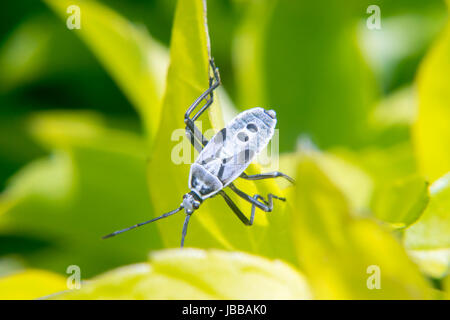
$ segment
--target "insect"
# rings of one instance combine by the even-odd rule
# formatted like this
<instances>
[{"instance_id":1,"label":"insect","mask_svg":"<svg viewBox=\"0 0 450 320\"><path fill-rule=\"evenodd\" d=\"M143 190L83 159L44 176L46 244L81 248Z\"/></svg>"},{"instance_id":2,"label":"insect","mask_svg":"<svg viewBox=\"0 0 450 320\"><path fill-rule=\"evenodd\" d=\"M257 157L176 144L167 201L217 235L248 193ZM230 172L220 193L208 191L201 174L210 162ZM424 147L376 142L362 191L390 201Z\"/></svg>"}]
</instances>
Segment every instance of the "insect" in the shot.
<instances>
[{"instance_id":1,"label":"insect","mask_svg":"<svg viewBox=\"0 0 450 320\"><path fill-rule=\"evenodd\" d=\"M188 183L190 192L184 194L182 202L179 207L158 217L109 234L103 237L105 239L172 215L184 209L186 215L182 230L181 247L183 247L190 217L206 199L219 195L223 197L228 206L245 225L252 226L256 207L268 213L273 210L273 198L283 201L287 199L269 193L266 199L258 194L251 196L236 187L232 182L238 178L249 180L258 180L282 177L293 183L295 182L292 178L278 171L253 175L248 175L244 172L254 158L269 142L272 138L277 120L275 111L261 108L254 108L242 112L229 122L226 127L216 133L209 142L196 126L195 121L213 104L214 91L221 83L218 69L212 59L209 64L212 70L209 82L209 88L195 100L185 113L186 135L199 154L195 162L191 165ZM224 188L228 188L239 196L252 204L250 220L245 215L225 192Z\"/></svg>"}]
</instances>

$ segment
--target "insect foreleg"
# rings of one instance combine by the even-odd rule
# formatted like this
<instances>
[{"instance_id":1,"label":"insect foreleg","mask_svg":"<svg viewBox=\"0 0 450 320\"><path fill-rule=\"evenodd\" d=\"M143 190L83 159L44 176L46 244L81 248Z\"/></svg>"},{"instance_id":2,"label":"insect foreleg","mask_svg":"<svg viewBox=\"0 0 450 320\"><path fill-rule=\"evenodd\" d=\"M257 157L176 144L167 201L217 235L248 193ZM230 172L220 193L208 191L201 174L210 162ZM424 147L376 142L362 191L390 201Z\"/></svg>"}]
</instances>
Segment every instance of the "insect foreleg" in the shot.
<instances>
[{"instance_id":1,"label":"insect foreleg","mask_svg":"<svg viewBox=\"0 0 450 320\"><path fill-rule=\"evenodd\" d=\"M258 180L274 178L281 177L285 178L287 180L293 184L295 184L295 180L287 175L281 172L277 171L273 172L265 173L260 174L250 175L243 173L239 177L248 180Z\"/></svg>"},{"instance_id":2,"label":"insect foreleg","mask_svg":"<svg viewBox=\"0 0 450 320\"><path fill-rule=\"evenodd\" d=\"M207 145L208 141L203 135L200 130L196 127L195 122L201 115L204 111L208 109L213 102L214 96L214 91L220 84L220 78L218 70L215 65L213 60L211 60L210 64L213 73L213 77L210 77L209 88L198 97L194 102L188 109L185 114L186 133L191 142L198 151L200 149L194 144L196 140L201 143L202 147ZM192 113L200 106L200 109L191 117Z\"/></svg>"},{"instance_id":3,"label":"insect foreleg","mask_svg":"<svg viewBox=\"0 0 450 320\"><path fill-rule=\"evenodd\" d=\"M182 233L181 246L179 247L183 248L185 239L187 233L187 229L189 221L191 215L190 214L186 214L185 220L183 226Z\"/></svg>"},{"instance_id":4,"label":"insect foreleg","mask_svg":"<svg viewBox=\"0 0 450 320\"><path fill-rule=\"evenodd\" d=\"M193 132L187 127L186 128L186 135L188 139L194 147L198 152L201 152L203 148L203 143L199 142L199 140L197 140ZM207 141L205 144L206 145Z\"/></svg>"}]
</instances>

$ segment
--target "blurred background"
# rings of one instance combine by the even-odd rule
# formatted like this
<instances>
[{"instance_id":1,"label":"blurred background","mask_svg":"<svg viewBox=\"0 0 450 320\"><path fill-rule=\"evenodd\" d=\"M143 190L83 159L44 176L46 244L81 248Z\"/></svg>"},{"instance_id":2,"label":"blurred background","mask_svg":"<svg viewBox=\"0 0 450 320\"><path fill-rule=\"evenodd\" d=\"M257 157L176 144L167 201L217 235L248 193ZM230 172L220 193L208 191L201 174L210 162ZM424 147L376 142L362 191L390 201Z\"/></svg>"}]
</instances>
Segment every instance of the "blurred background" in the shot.
<instances>
[{"instance_id":1,"label":"blurred background","mask_svg":"<svg viewBox=\"0 0 450 320\"><path fill-rule=\"evenodd\" d=\"M82 266L83 276L88 278L117 266L145 260L149 250L165 247L156 226L149 226L145 232L132 233L113 243L93 244L92 239L145 218L153 211L146 179L146 162L153 152L144 140L146 130L127 92L127 86L120 82L105 62L105 58L89 46L77 30L69 30L63 20L44 2L32 0L3 2L0 20L0 276L28 267L41 268L65 274L67 266L73 264ZM255 106L270 107L277 111L280 134L280 151L285 154L293 153L305 143L325 152L331 152L368 171L383 183L393 177L407 176L417 171L411 128L417 113L417 98L415 83L421 62L443 30L447 19L447 11L444 1L437 0L299 1L208 0L208 21L213 55L220 70L223 86L231 104L242 110ZM104 0L100 2L132 23L155 43L160 53L160 59L154 59L155 68L166 66L176 0ZM381 8L381 30L369 30L367 7L374 4ZM358 200L362 211L373 209L369 201ZM99 35L94 41L108 41L108 34ZM105 56L114 57L118 52L108 51Z\"/></svg>"}]
</instances>

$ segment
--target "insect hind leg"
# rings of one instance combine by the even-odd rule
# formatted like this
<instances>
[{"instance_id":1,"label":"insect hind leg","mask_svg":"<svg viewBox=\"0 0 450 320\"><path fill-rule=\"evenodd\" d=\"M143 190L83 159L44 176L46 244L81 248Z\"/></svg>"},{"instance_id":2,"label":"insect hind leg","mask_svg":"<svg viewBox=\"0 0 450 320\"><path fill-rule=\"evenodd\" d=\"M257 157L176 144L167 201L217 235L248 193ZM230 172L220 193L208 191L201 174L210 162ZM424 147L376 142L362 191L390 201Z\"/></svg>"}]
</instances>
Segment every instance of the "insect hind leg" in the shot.
<instances>
[{"instance_id":1,"label":"insect hind leg","mask_svg":"<svg viewBox=\"0 0 450 320\"><path fill-rule=\"evenodd\" d=\"M295 180L289 176L283 173L278 171L274 171L274 172L265 173L252 175L248 175L244 173L241 174L240 177L241 178L248 180L260 180L274 178L280 177L284 178L293 184L295 184Z\"/></svg>"},{"instance_id":2,"label":"insect hind leg","mask_svg":"<svg viewBox=\"0 0 450 320\"><path fill-rule=\"evenodd\" d=\"M202 133L195 124L195 121L210 107L214 100L214 91L220 84L220 76L217 68L214 63L214 59L210 59L210 67L212 70L213 76L209 80L209 88L198 97L188 109L185 114L186 134L191 143L196 149L197 151L201 151L202 147L206 146L208 140L204 137ZM199 110L192 116L194 112L199 106Z\"/></svg>"},{"instance_id":3,"label":"insect hind leg","mask_svg":"<svg viewBox=\"0 0 450 320\"><path fill-rule=\"evenodd\" d=\"M252 225L254 220L255 210L257 207L262 210L266 212L271 212L273 209L273 199L277 199L282 201L286 201L286 199L275 195L270 193L268 195L267 200L262 196L256 193L253 197L249 195L237 188L233 183L228 186L238 195L252 204L251 213L250 219L247 219L240 209L236 205L227 195L223 195L224 191L221 191L222 196L224 196L225 200L230 207L241 220L244 224L248 225Z\"/></svg>"},{"instance_id":4,"label":"insect hind leg","mask_svg":"<svg viewBox=\"0 0 450 320\"><path fill-rule=\"evenodd\" d=\"M219 193L224 199L227 204L230 208L241 221L244 224L250 226L253 224L253 218L251 215L250 221L234 202L222 189Z\"/></svg>"},{"instance_id":5,"label":"insect hind leg","mask_svg":"<svg viewBox=\"0 0 450 320\"><path fill-rule=\"evenodd\" d=\"M268 194L268 200L266 201L261 195L257 194L253 197L244 192L236 187L232 182L229 186L237 195L251 203L260 209L266 212L268 212L272 211L273 207L273 198L283 201L287 201L284 197L280 197L275 195L271 193ZM258 201L261 200L263 201Z\"/></svg>"},{"instance_id":6,"label":"insect hind leg","mask_svg":"<svg viewBox=\"0 0 450 320\"><path fill-rule=\"evenodd\" d=\"M264 197L258 194L257 194L252 198L255 200L261 199L266 205L268 210L265 212L271 212L273 209L273 199L277 199L281 201L286 201L286 198L277 196L271 193L269 193L267 197L268 199L269 200L265 200ZM252 211L254 211L256 207L253 203L252 207Z\"/></svg>"}]
</instances>

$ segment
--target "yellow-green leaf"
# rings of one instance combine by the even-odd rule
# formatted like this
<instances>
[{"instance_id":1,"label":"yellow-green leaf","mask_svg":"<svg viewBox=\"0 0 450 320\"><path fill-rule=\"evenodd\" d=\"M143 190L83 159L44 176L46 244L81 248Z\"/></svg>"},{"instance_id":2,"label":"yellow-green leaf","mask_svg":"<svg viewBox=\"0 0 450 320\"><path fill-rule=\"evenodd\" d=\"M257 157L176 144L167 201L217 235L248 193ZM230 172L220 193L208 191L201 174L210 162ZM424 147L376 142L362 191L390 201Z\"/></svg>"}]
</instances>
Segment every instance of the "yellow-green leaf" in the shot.
<instances>
[{"instance_id":1,"label":"yellow-green leaf","mask_svg":"<svg viewBox=\"0 0 450 320\"><path fill-rule=\"evenodd\" d=\"M424 271L435 277L441 277L448 273L450 269L450 172L433 183L430 187L430 203L418 221L412 225L405 231L404 236L405 245Z\"/></svg>"},{"instance_id":2,"label":"yellow-green leaf","mask_svg":"<svg viewBox=\"0 0 450 320\"><path fill-rule=\"evenodd\" d=\"M421 66L418 75L417 82L419 102L419 107L418 118L414 127L414 135L416 151L421 169L424 175L433 181L450 171L450 128L449 124L450 114L450 23L448 24L441 37L427 55Z\"/></svg>"},{"instance_id":3,"label":"yellow-green leaf","mask_svg":"<svg viewBox=\"0 0 450 320\"><path fill-rule=\"evenodd\" d=\"M20 272L0 278L0 299L2 300L35 299L44 297L67 289L66 279L61 275L41 270L28 270L26 271Z\"/></svg>"},{"instance_id":4,"label":"yellow-green leaf","mask_svg":"<svg viewBox=\"0 0 450 320\"><path fill-rule=\"evenodd\" d=\"M377 189L372 199L372 209L375 216L382 220L390 223L398 227L405 227L417 220L420 216L427 205L429 200L428 191L428 184L421 176L413 176L407 178L395 180L388 184L382 184Z\"/></svg>"},{"instance_id":5,"label":"yellow-green leaf","mask_svg":"<svg viewBox=\"0 0 450 320\"><path fill-rule=\"evenodd\" d=\"M152 253L150 263L144 263L127 266L111 271L94 279L82 285L81 289L62 294L56 299L307 299L311 298L310 292L303 276L297 271L288 265L280 261L269 260L239 252L207 251L196 249L173 249Z\"/></svg>"},{"instance_id":6,"label":"yellow-green leaf","mask_svg":"<svg viewBox=\"0 0 450 320\"><path fill-rule=\"evenodd\" d=\"M329 177L344 194L351 205L353 210L361 214L367 212L371 195L373 190L373 182L366 172L352 163L330 152L322 152L318 150L307 150L309 156ZM280 154L280 167L282 171L291 176L296 176L298 162L300 157L298 153Z\"/></svg>"},{"instance_id":7,"label":"yellow-green leaf","mask_svg":"<svg viewBox=\"0 0 450 320\"><path fill-rule=\"evenodd\" d=\"M446 295L446 299L450 300L450 275L448 276L443 280L443 284L445 285L443 285Z\"/></svg>"},{"instance_id":8,"label":"yellow-green leaf","mask_svg":"<svg viewBox=\"0 0 450 320\"><path fill-rule=\"evenodd\" d=\"M296 202L293 207L293 229L296 242L298 258L302 269L307 277L316 298L325 299L419 299L431 298L431 294L427 283L422 277L417 268L409 259L404 249L394 237L370 220L354 218L350 213L350 209L344 196L312 160L305 156L300 162L298 169L298 183L296 189Z\"/></svg>"},{"instance_id":9,"label":"yellow-green leaf","mask_svg":"<svg viewBox=\"0 0 450 320\"><path fill-rule=\"evenodd\" d=\"M190 164L195 160L193 148L184 136L184 114L193 101L208 88L209 66L208 37L206 25L204 1L198 0L193 1L181 0L177 4L171 41L171 52L165 97L163 103L161 123L149 164L148 178L156 216L180 206L184 192L188 192L188 176ZM272 213L256 212L255 224L250 228L244 225L227 206L221 197L217 196L204 202L191 218L185 245L206 248L222 248L252 252L272 257L281 257L293 261L293 248L289 241L289 234L278 241L279 237L287 228L287 213L283 211L283 203L277 201L276 208ZM167 247L179 247L184 214L180 212L175 216L156 222L161 229L161 234ZM258 181L258 190L252 182L237 182L238 186L252 195L259 192L266 197L268 191L282 195L274 181ZM222 129L221 111L215 102L209 110L209 118L205 113L197 122L203 132L213 125L215 129ZM238 204L242 206L242 211L250 217L250 204L238 199ZM184 154L179 152L179 147L189 155L186 162L177 163L177 157ZM248 174L257 173L257 165L249 168Z\"/></svg>"},{"instance_id":10,"label":"yellow-green leaf","mask_svg":"<svg viewBox=\"0 0 450 320\"><path fill-rule=\"evenodd\" d=\"M166 91L163 103L160 129L156 137L153 151L150 159L148 179L150 186L151 195L157 216L178 207L182 199L182 195L187 191L188 164L178 164L172 160L177 156L186 156L174 152L175 144L172 137L177 129L179 133L177 142L186 151L193 152L188 140L184 138L184 114L189 106L202 92L208 88L209 64L209 56L207 48L207 39L205 13L202 0L191 1L181 0L177 5L172 32L170 64L168 72ZM185 217L177 216L158 222L167 246L175 247L179 246L182 224ZM187 245L192 244L195 233L197 214L194 214L189 230ZM202 120L202 131L211 127L208 117L204 116ZM193 156L187 158L188 163L192 162ZM210 240L204 237L204 241ZM215 104L211 108L216 108Z\"/></svg>"}]
</instances>

